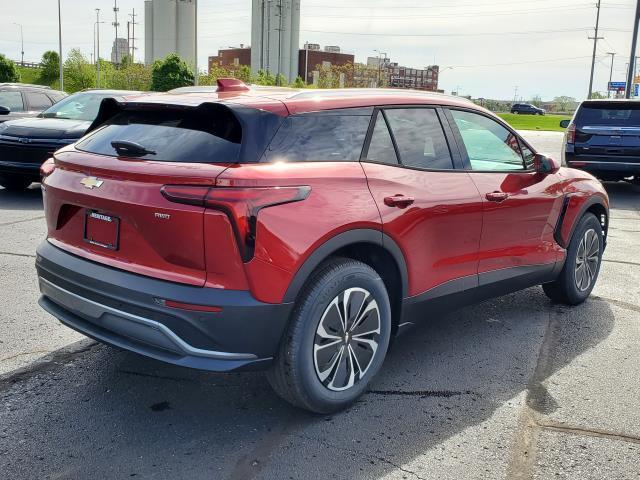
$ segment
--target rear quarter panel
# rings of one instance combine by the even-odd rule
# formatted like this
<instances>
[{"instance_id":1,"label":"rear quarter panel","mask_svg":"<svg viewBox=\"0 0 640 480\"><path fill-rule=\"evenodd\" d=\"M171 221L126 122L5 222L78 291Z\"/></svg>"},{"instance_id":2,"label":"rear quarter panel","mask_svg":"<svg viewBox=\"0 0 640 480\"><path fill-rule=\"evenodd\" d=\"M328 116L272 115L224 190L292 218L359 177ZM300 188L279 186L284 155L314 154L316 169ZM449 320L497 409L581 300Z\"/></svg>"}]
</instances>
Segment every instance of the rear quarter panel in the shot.
<instances>
[{"instance_id":1,"label":"rear quarter panel","mask_svg":"<svg viewBox=\"0 0 640 480\"><path fill-rule=\"evenodd\" d=\"M311 186L309 197L302 201L262 209L257 218L255 256L244 265L250 289L257 300L270 303L281 303L289 285L295 274L309 256L320 246L331 238L345 231L356 229L373 229L382 232L380 215L369 191L361 165L357 162L327 162L281 163L246 164L226 170L217 180L219 186Z\"/></svg>"}]
</instances>

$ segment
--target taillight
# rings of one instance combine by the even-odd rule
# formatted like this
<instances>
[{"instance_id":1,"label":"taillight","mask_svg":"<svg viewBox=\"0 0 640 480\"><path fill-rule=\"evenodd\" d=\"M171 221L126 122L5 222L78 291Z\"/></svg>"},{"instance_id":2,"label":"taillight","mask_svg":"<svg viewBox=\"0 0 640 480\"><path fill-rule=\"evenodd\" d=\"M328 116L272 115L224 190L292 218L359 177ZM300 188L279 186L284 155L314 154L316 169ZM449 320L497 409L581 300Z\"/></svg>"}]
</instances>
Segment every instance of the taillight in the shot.
<instances>
[{"instance_id":1,"label":"taillight","mask_svg":"<svg viewBox=\"0 0 640 480\"><path fill-rule=\"evenodd\" d=\"M568 144L574 144L575 142L576 131L576 127L574 123L572 123L567 127L566 134L566 140Z\"/></svg>"},{"instance_id":2,"label":"taillight","mask_svg":"<svg viewBox=\"0 0 640 480\"><path fill-rule=\"evenodd\" d=\"M225 212L231 220L239 245L243 259L247 261L252 258L254 249L258 214L261 209L268 207L301 201L307 198L311 190L310 186L256 187L217 187L170 185L164 185L161 190L164 197L171 202L193 205L219 210Z\"/></svg>"},{"instance_id":3,"label":"taillight","mask_svg":"<svg viewBox=\"0 0 640 480\"><path fill-rule=\"evenodd\" d=\"M49 158L41 165L40 170L40 176L41 180L43 180L52 173L55 169L55 164L53 158Z\"/></svg>"}]
</instances>

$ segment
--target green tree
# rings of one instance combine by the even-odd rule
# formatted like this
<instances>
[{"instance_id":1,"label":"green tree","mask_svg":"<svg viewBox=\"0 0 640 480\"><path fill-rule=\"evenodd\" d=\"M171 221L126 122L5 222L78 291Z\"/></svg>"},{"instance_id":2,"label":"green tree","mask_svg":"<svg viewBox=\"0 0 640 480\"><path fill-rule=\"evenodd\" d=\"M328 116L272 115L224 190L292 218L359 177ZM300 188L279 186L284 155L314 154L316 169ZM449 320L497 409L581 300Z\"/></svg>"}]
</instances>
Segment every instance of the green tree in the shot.
<instances>
[{"instance_id":1,"label":"green tree","mask_svg":"<svg viewBox=\"0 0 640 480\"><path fill-rule=\"evenodd\" d=\"M301 77L302 76L297 76L295 80L292 85L292 87L297 88L305 88L306 86L306 85L304 81Z\"/></svg>"},{"instance_id":2,"label":"green tree","mask_svg":"<svg viewBox=\"0 0 640 480\"><path fill-rule=\"evenodd\" d=\"M289 86L285 76L281 73L277 75L275 81L275 85L283 87Z\"/></svg>"},{"instance_id":3,"label":"green tree","mask_svg":"<svg viewBox=\"0 0 640 480\"><path fill-rule=\"evenodd\" d=\"M258 71L253 81L255 83L258 85L269 86L274 86L276 83L276 78L272 73L268 71L258 70Z\"/></svg>"},{"instance_id":4,"label":"green tree","mask_svg":"<svg viewBox=\"0 0 640 480\"><path fill-rule=\"evenodd\" d=\"M0 82L19 82L19 76L18 71L14 62L4 56L5 55L0 54Z\"/></svg>"},{"instance_id":5,"label":"green tree","mask_svg":"<svg viewBox=\"0 0 640 480\"><path fill-rule=\"evenodd\" d=\"M530 103L537 107L541 107L542 103L542 99L541 99L540 95L534 95L531 100Z\"/></svg>"},{"instance_id":6,"label":"green tree","mask_svg":"<svg viewBox=\"0 0 640 480\"><path fill-rule=\"evenodd\" d=\"M42 67L39 78L43 83L48 84L52 82L59 77L59 64L60 58L58 53L50 50L45 52L42 56L41 63Z\"/></svg>"},{"instance_id":7,"label":"green tree","mask_svg":"<svg viewBox=\"0 0 640 480\"><path fill-rule=\"evenodd\" d=\"M594 92L592 92L591 99L603 99L607 98L607 95L603 93L596 91Z\"/></svg>"},{"instance_id":8,"label":"green tree","mask_svg":"<svg viewBox=\"0 0 640 480\"><path fill-rule=\"evenodd\" d=\"M79 49L72 49L69 54L64 64L64 76L65 88L67 92L72 93L85 89L95 87L96 81L96 74L93 67Z\"/></svg>"},{"instance_id":9,"label":"green tree","mask_svg":"<svg viewBox=\"0 0 640 480\"><path fill-rule=\"evenodd\" d=\"M251 83L251 70L249 66L245 65L241 65L234 73L236 78L248 84Z\"/></svg>"},{"instance_id":10,"label":"green tree","mask_svg":"<svg viewBox=\"0 0 640 480\"><path fill-rule=\"evenodd\" d=\"M577 102L575 98L567 96L558 96L553 99L555 106L555 110L559 112L569 112L575 109Z\"/></svg>"},{"instance_id":11,"label":"green tree","mask_svg":"<svg viewBox=\"0 0 640 480\"><path fill-rule=\"evenodd\" d=\"M163 59L154 61L152 69L152 82L151 86L153 91L165 91L180 87L193 85L194 81L194 74L185 61L180 58L177 54L173 53Z\"/></svg>"},{"instance_id":12,"label":"green tree","mask_svg":"<svg viewBox=\"0 0 640 480\"><path fill-rule=\"evenodd\" d=\"M146 91L150 90L152 82L152 68L143 64L127 62L125 60L132 57L124 56L119 67L115 69L110 63L107 69L106 82L105 86L109 88L118 89L142 91ZM101 75L101 84L103 83L102 74Z\"/></svg>"},{"instance_id":13,"label":"green tree","mask_svg":"<svg viewBox=\"0 0 640 480\"><path fill-rule=\"evenodd\" d=\"M219 78L225 78L233 76L231 72L219 65L213 65L209 68L208 75L199 75L199 85L208 86L215 85Z\"/></svg>"}]
</instances>

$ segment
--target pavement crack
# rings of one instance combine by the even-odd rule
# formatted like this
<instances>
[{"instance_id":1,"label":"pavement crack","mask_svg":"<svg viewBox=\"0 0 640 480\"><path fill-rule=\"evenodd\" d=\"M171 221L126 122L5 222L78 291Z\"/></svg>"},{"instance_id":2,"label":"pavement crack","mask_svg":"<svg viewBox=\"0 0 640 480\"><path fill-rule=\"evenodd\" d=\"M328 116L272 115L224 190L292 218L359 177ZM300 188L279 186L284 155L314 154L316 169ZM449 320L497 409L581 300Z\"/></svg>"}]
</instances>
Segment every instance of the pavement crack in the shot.
<instances>
[{"instance_id":1,"label":"pavement crack","mask_svg":"<svg viewBox=\"0 0 640 480\"><path fill-rule=\"evenodd\" d=\"M25 254L9 252L0 251L0 255L5 255L21 257L32 258L36 258L36 255L34 254Z\"/></svg>"},{"instance_id":2,"label":"pavement crack","mask_svg":"<svg viewBox=\"0 0 640 480\"><path fill-rule=\"evenodd\" d=\"M0 357L0 362L5 362L5 361L14 359L21 356L39 354L45 353L49 353L52 351L50 350L33 350L35 351L21 352L7 357L1 358Z\"/></svg>"},{"instance_id":3,"label":"pavement crack","mask_svg":"<svg viewBox=\"0 0 640 480\"><path fill-rule=\"evenodd\" d=\"M404 473L411 475L419 480L429 480L426 478L421 476L417 473L402 466L384 457L356 449L342 446L334 445L326 440L308 436L306 435L299 435L299 437L306 440L315 442L323 446L342 452L348 452L354 455L369 459L370 460L376 460L387 464L399 470Z\"/></svg>"},{"instance_id":4,"label":"pavement crack","mask_svg":"<svg viewBox=\"0 0 640 480\"><path fill-rule=\"evenodd\" d=\"M617 440L639 444L640 444L640 437L621 433L617 433L604 430L579 427L577 426L571 426L564 424L560 424L553 422L536 421L536 426L543 429L559 432L577 435L587 436Z\"/></svg>"},{"instance_id":5,"label":"pavement crack","mask_svg":"<svg viewBox=\"0 0 640 480\"><path fill-rule=\"evenodd\" d=\"M640 306L627 302L606 297L592 295L590 298L597 301L601 301L615 305L621 308L633 311L640 313Z\"/></svg>"},{"instance_id":6,"label":"pavement crack","mask_svg":"<svg viewBox=\"0 0 640 480\"><path fill-rule=\"evenodd\" d=\"M612 263L628 265L635 266L640 266L640 263L634 262L624 261L618 260L604 259L601 261L608 263Z\"/></svg>"},{"instance_id":7,"label":"pavement crack","mask_svg":"<svg viewBox=\"0 0 640 480\"><path fill-rule=\"evenodd\" d=\"M46 217L44 216L39 216L37 217L13 221L10 222L0 223L0 227L12 225L22 223L38 220L44 219Z\"/></svg>"},{"instance_id":8,"label":"pavement crack","mask_svg":"<svg viewBox=\"0 0 640 480\"><path fill-rule=\"evenodd\" d=\"M471 391L448 391L444 390L440 391L436 390L370 390L366 392L370 394L386 396L407 396L430 397L434 397L449 398L454 396L469 395L475 395L475 393Z\"/></svg>"},{"instance_id":9,"label":"pavement crack","mask_svg":"<svg viewBox=\"0 0 640 480\"><path fill-rule=\"evenodd\" d=\"M127 370L117 370L117 372L128 375L137 376L156 379L167 380L184 383L183 382L199 384L202 383L193 379L174 377L166 376L150 374L142 372L131 371Z\"/></svg>"}]
</instances>

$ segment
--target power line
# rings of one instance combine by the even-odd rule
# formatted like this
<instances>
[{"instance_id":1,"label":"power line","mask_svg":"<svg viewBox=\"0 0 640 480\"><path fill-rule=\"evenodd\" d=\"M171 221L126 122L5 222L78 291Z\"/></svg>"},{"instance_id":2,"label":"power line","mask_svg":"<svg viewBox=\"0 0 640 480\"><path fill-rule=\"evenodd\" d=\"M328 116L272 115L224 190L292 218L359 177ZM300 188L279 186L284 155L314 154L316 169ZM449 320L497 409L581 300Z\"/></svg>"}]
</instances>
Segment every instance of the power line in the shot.
<instances>
[{"instance_id":1,"label":"power line","mask_svg":"<svg viewBox=\"0 0 640 480\"><path fill-rule=\"evenodd\" d=\"M320 33L342 35L369 36L405 37L457 37L480 36L524 35L531 34L565 33L572 32L581 32L588 31L590 27L565 29L551 30L523 31L504 32L500 31L468 33L453 33L431 34L418 34L392 33L384 32L380 33L370 32L347 32L319 30L301 29L301 31L309 33Z\"/></svg>"}]
</instances>

